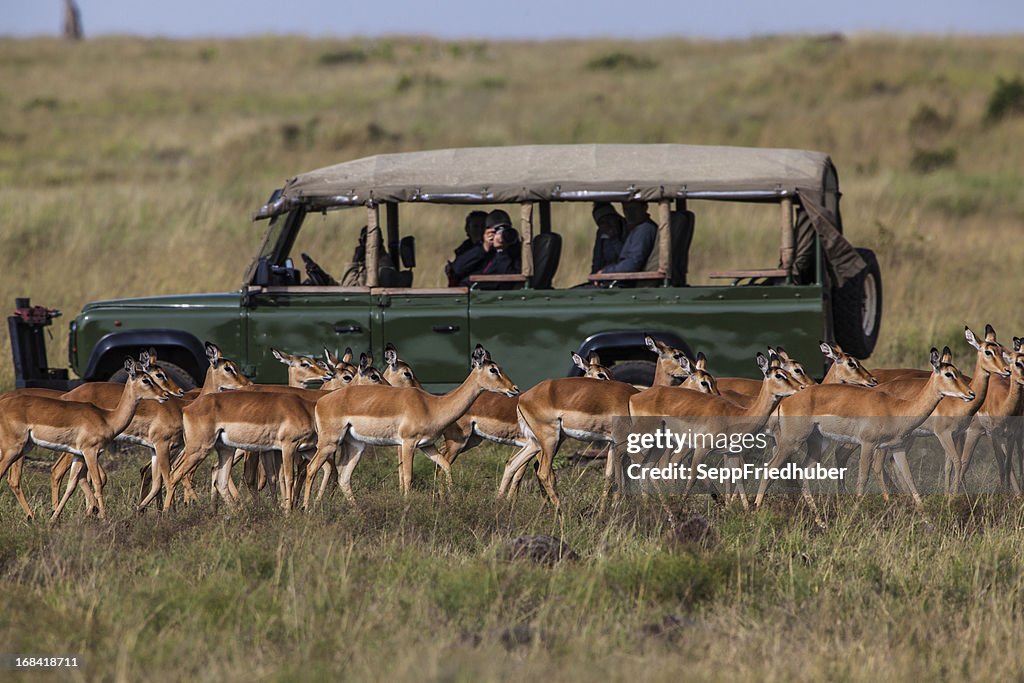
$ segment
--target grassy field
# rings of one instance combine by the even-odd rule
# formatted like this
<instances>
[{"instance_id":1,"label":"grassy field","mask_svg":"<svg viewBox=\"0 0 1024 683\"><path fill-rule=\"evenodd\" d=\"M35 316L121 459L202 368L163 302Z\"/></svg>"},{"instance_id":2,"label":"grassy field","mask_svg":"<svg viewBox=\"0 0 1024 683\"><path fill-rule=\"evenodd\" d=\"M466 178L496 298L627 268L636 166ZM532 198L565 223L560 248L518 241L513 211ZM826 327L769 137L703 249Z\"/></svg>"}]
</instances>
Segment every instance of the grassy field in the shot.
<instances>
[{"instance_id":1,"label":"grassy field","mask_svg":"<svg viewBox=\"0 0 1024 683\"><path fill-rule=\"evenodd\" d=\"M9 306L18 294L74 314L87 301L111 297L237 289L264 228L247 220L273 189L294 173L370 154L451 146L584 142L676 142L810 148L831 153L841 174L845 228L852 241L878 250L886 287L886 310L876 364L922 364L932 343L962 349L961 328L990 322L1005 334L1020 334L1013 284L1024 249L1018 238L1024 206L1023 96L1012 87L1024 72L1024 46L1018 38L916 38L857 36L848 38L784 37L735 42L667 40L648 42L445 43L424 39L314 41L291 38L178 42L124 38L69 44L54 40L0 40L0 251L0 305ZM695 274L725 267L775 267L775 230L757 231L742 214L695 205L699 226L690 261ZM439 284L442 264L461 237L461 212L411 207L405 218L418 237L421 285ZM572 253L588 253L593 226L583 205L554 217ZM327 270L340 271L354 244L354 232L312 245ZM557 283L579 282L589 263L566 259ZM64 358L65 326L62 320L53 343L53 359ZM1 364L0 389L12 382L10 364Z\"/></svg>"},{"instance_id":2,"label":"grassy field","mask_svg":"<svg viewBox=\"0 0 1024 683\"><path fill-rule=\"evenodd\" d=\"M1012 83L1024 73L1024 41L1008 38L780 37L737 42L666 40L647 42L448 43L416 38L334 41L269 38L235 41L92 40L73 45L50 40L0 41L0 308L22 295L73 314L87 301L108 297L236 289L264 229L247 218L269 193L293 173L369 154L451 146L581 142L674 142L810 148L831 153L841 174L844 223L852 241L878 251L886 288L886 314L874 365L923 364L927 347L949 343L966 359L962 328L994 324L1004 340L1022 333L1017 279L1024 256L1024 117ZM111 463L108 523L68 514L58 527L24 523L12 495L0 494L0 653L79 654L87 667L64 678L95 680L182 679L535 680L590 676L618 680L736 679L745 680L1011 679L1023 669L1021 504L995 496L946 503L930 497L921 511L901 502L823 500L829 527L820 532L805 509L780 495L756 516L694 498L677 515L706 514L716 537L707 549L678 544L660 507L634 498L609 515L597 515L598 476L561 470L564 523L558 523L533 486L512 509L491 499L505 450L490 447L461 458L451 501L434 499L429 462L417 465L418 490L401 500L392 453L365 458L355 480L359 511L334 498L310 515L282 516L264 506L214 514L206 503L165 516L132 514L133 467ZM743 214L711 209L700 215L691 269L774 266L775 239L751 228ZM416 215L421 284L430 284L462 232L458 212ZM552 567L499 559L505 542L526 532L561 535L581 558ZM572 250L584 249L593 233L584 206L555 217ZM45 470L31 467L25 486L37 511L45 507ZM343 234L334 246L336 270L348 256L353 236ZM64 320L50 347L54 364L64 357ZM579 280L586 263L560 274L561 283ZM0 364L0 389L12 384L10 364Z\"/></svg>"}]
</instances>

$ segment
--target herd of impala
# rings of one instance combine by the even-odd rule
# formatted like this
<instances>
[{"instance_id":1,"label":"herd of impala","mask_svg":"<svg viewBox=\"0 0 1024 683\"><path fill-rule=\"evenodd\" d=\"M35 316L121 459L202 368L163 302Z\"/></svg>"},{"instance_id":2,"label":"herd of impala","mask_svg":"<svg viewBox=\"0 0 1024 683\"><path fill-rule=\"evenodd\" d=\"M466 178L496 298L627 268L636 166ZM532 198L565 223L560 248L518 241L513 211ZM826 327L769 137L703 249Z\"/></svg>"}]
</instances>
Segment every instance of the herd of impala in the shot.
<instances>
[{"instance_id":1,"label":"herd of impala","mask_svg":"<svg viewBox=\"0 0 1024 683\"><path fill-rule=\"evenodd\" d=\"M219 455L211 476L211 495L231 506L241 497L231 477L234 464L244 462L243 481L255 498L265 486L287 512L295 506L301 490L303 510L308 508L316 475L322 474L317 501L335 481L347 499L355 502L350 481L367 445L398 447L401 491L411 490L414 452L419 448L442 470L445 486L451 487L450 465L463 452L486 440L515 447L499 483L498 496L513 498L530 462L536 458L536 474L552 504L559 506L552 461L566 437L606 445L605 496L622 477L625 434L635 420L657 418L676 429L690 428L720 434L767 432L774 440L770 469L802 457L804 466L820 459L828 442L836 443L835 458L841 467L859 446L857 494L862 496L870 470L887 499L893 481L920 503L905 453L915 438L933 434L944 449L947 494L957 492L981 436L990 436L1003 489L1020 494L1024 459L1020 441L1000 418L1021 416L1024 408L1024 339L1014 338L1012 351L999 345L991 325L980 339L967 327L964 338L976 352L974 375L966 378L953 364L950 350L930 350L930 370L901 368L869 370L834 344L820 344L832 367L818 385L798 362L779 347L756 357L763 379L712 377L703 353L692 360L682 352L648 336L645 343L658 357L653 387L641 388L615 380L596 355L572 358L585 376L544 380L523 394L480 344L474 349L469 375L459 387L441 396L426 393L392 344L385 349L383 373L365 353L356 365L350 349L340 358L325 349L325 360L273 351L275 358L288 366L289 386L253 384L214 344L206 344L209 365L202 387L185 393L161 368L153 350L126 361L127 383L86 383L66 393L42 389L18 389L0 395L0 469L28 518L34 515L20 487L24 454L31 444L60 453L51 470L52 520L56 520L77 488L86 499L86 510L105 517L103 490L106 478L99 456L114 440L144 446L153 452L138 510L160 499L164 510L172 507L179 482L187 502L197 499L192 478L211 450ZM690 458L693 470L716 449L710 444L660 458ZM754 504L760 506L770 480L761 480ZM813 497L804 481L803 496L817 516ZM884 464L891 458L898 478L890 479Z\"/></svg>"}]
</instances>

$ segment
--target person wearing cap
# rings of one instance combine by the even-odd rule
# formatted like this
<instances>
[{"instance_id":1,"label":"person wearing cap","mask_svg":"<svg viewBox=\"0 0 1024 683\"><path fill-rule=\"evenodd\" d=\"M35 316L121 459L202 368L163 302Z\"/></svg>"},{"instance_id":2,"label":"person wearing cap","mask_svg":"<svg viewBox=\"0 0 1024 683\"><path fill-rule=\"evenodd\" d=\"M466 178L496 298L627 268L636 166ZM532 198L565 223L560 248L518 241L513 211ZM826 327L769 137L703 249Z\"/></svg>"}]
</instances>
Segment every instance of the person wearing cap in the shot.
<instances>
[{"instance_id":1,"label":"person wearing cap","mask_svg":"<svg viewBox=\"0 0 1024 683\"><path fill-rule=\"evenodd\" d=\"M595 202L593 206L592 215L597 228L597 232L592 255L592 266L591 273L598 273L604 268L617 262L623 245L624 220L609 202Z\"/></svg>"},{"instance_id":2,"label":"person wearing cap","mask_svg":"<svg viewBox=\"0 0 1024 683\"><path fill-rule=\"evenodd\" d=\"M622 207L625 218L626 236L616 262L602 268L597 272L608 273L645 272L656 268L657 264L658 228L647 212L647 202L623 202Z\"/></svg>"},{"instance_id":3,"label":"person wearing cap","mask_svg":"<svg viewBox=\"0 0 1024 683\"><path fill-rule=\"evenodd\" d=\"M521 269L521 261L519 254L518 234L512 227L508 213L500 209L495 209L486 215L482 240L459 256L451 263L450 278L462 286L470 286L469 276L479 274L506 274L519 273ZM511 283L481 283L478 287L484 289L494 289L511 287Z\"/></svg>"}]
</instances>

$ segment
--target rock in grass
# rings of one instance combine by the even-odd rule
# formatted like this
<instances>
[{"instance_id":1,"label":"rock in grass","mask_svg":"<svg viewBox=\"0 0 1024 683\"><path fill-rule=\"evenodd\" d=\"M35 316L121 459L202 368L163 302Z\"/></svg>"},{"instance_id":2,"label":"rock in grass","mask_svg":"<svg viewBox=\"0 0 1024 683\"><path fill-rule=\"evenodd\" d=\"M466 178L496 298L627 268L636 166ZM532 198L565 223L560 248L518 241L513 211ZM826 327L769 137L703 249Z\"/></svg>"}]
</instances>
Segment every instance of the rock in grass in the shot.
<instances>
[{"instance_id":1,"label":"rock in grass","mask_svg":"<svg viewBox=\"0 0 1024 683\"><path fill-rule=\"evenodd\" d=\"M667 540L675 544L689 548L701 548L706 549L712 545L716 539L715 532L707 518L699 514L694 514L670 520L666 532Z\"/></svg>"},{"instance_id":2,"label":"rock in grass","mask_svg":"<svg viewBox=\"0 0 1024 683\"><path fill-rule=\"evenodd\" d=\"M499 558L508 561L524 559L540 564L553 565L562 560L576 561L580 556L568 546L565 542L558 538L544 535L522 535L502 546L498 554Z\"/></svg>"}]
</instances>

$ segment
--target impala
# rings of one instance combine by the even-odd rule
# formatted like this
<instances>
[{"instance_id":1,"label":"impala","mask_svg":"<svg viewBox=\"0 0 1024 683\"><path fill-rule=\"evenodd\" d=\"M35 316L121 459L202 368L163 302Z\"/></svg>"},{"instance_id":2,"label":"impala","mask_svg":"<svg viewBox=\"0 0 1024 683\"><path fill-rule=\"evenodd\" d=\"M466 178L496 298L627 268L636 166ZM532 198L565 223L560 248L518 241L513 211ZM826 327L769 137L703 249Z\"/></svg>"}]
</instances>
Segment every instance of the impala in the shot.
<instances>
[{"instance_id":1,"label":"impala","mask_svg":"<svg viewBox=\"0 0 1024 683\"><path fill-rule=\"evenodd\" d=\"M657 417L671 417L676 430L681 434L686 429L730 437L735 434L756 434L762 430L769 417L781 400L800 391L805 386L781 366L781 360L771 348L768 357L761 353L756 355L756 362L763 375L760 390L754 400L745 406L737 404L722 396L715 396L690 390L670 390L656 387L632 397L629 402L629 414L631 418ZM693 451L691 471L696 472L704 458L720 449L703 441L700 446L688 449ZM686 483L684 495L689 494L697 478L691 476ZM746 497L741 482L740 494L746 506Z\"/></svg>"},{"instance_id":2,"label":"impala","mask_svg":"<svg viewBox=\"0 0 1024 683\"><path fill-rule=\"evenodd\" d=\"M1010 381L998 380L991 385L985 402L966 432L961 456L960 479L951 482L951 492L956 493L971 461L979 439L986 434L990 437L1002 487L1020 495L1020 482L1013 468L1013 447L1017 448L1018 467L1024 477L1024 453L1020 452L1021 423L1020 417L1024 414L1024 345L1024 338L1013 337L1013 352L1003 352L1011 371Z\"/></svg>"},{"instance_id":3,"label":"impala","mask_svg":"<svg viewBox=\"0 0 1024 683\"><path fill-rule=\"evenodd\" d=\"M465 413L481 393L488 391L514 396L520 391L479 343L473 353L470 373L461 385L443 396L435 396L417 388L366 386L353 386L337 390L326 396L315 405L316 431L318 435L316 455L307 467L307 476L342 447L342 467L339 483L348 501L354 501L350 483L352 474L367 444L400 446L400 482L403 493L408 494L411 488L413 456L415 449L419 448L441 467L450 486L450 468L446 459L438 453L433 444L443 431ZM302 505L308 509L311 481L307 478Z\"/></svg>"},{"instance_id":4,"label":"impala","mask_svg":"<svg viewBox=\"0 0 1024 683\"><path fill-rule=\"evenodd\" d=\"M102 493L103 485L100 473L99 456L130 423L140 402L145 399L165 401L171 396L158 386L149 374L138 370L134 360L129 358L125 363L128 379L117 406L111 411L90 404L39 396L16 396L4 401L0 431L0 478L4 475L12 464L21 458L30 443L52 450L68 452L84 457L99 516L105 518L105 506ZM51 520L57 520L73 490L70 486L52 514Z\"/></svg>"},{"instance_id":5,"label":"impala","mask_svg":"<svg viewBox=\"0 0 1024 683\"><path fill-rule=\"evenodd\" d=\"M872 389L844 384L817 385L806 388L780 405L775 455L767 465L769 469L778 468L795 454L800 445L816 435L838 441L853 442L860 444L860 464L856 494L863 496L868 470L871 466L886 496L887 490L882 475L882 449L897 444L922 423L945 396L967 401L973 400L975 396L956 367L942 361L938 351L933 348L929 356L933 371L929 379L912 398L905 399ZM806 481L802 480L803 496L821 523ZM759 507L770 482L770 478L763 478L754 504Z\"/></svg>"},{"instance_id":6,"label":"impala","mask_svg":"<svg viewBox=\"0 0 1024 683\"><path fill-rule=\"evenodd\" d=\"M914 437L934 435L938 440L944 452L945 458L944 470L946 491L950 494L957 489L950 487L961 480L961 460L960 449L954 438L965 430L972 418L985 404L992 373L1004 378L1010 375L1010 371L1003 357L1004 349L997 343L995 331L991 325L986 325L984 339L979 341L969 326L964 328L965 339L977 351L973 378L965 377L975 397L967 402L950 398L942 399L931 413L930 417L914 430L902 444L892 449L894 458L914 500L920 505L920 499L906 463L906 452L910 450ZM910 399L917 395L929 378L903 377L880 385L879 391L904 399ZM837 450L837 462L841 466L845 465L845 460ZM943 356L942 362L951 362L951 356Z\"/></svg>"}]
</instances>

